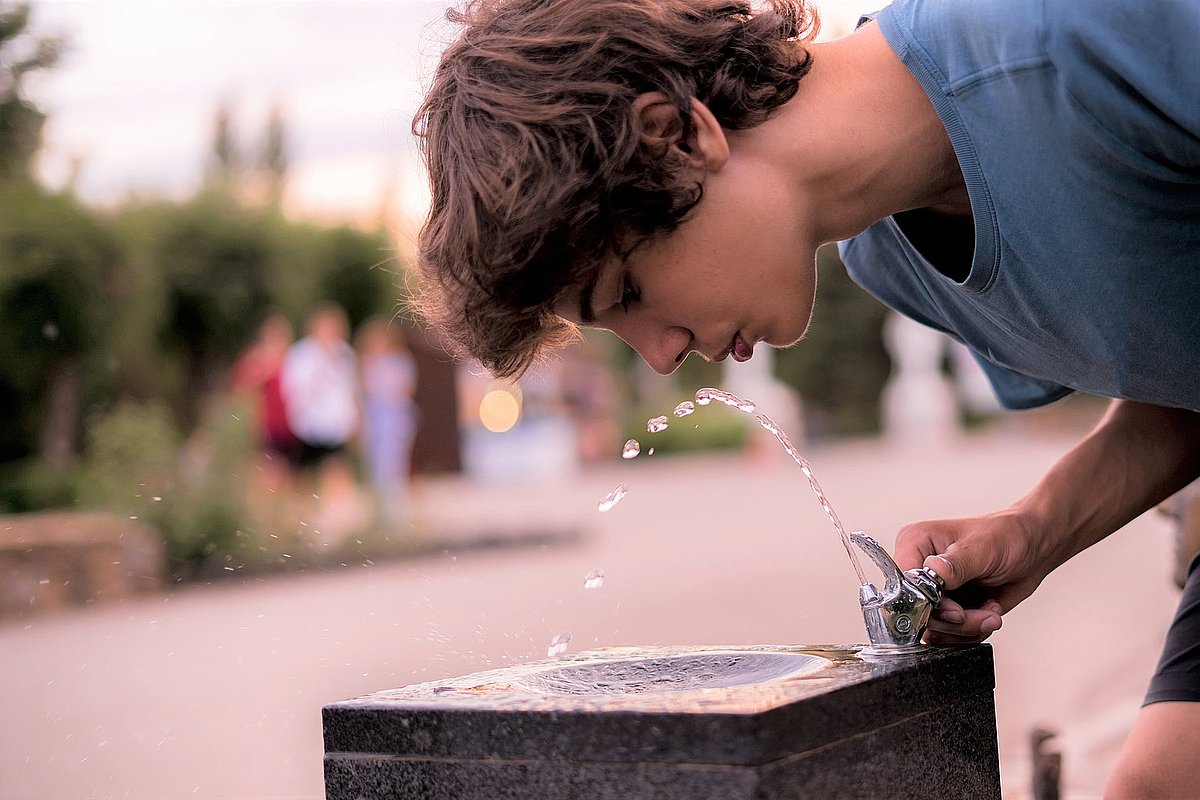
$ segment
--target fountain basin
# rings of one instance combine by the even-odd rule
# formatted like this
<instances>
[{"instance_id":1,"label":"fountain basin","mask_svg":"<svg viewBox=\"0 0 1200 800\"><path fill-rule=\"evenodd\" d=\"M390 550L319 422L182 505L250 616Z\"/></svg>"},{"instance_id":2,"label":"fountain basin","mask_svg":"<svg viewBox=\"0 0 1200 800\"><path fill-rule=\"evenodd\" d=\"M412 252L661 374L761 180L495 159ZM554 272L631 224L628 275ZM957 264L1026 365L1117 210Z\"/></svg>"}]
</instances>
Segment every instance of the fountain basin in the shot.
<instances>
[{"instance_id":1,"label":"fountain basin","mask_svg":"<svg viewBox=\"0 0 1200 800\"><path fill-rule=\"evenodd\" d=\"M329 705L324 710L326 796L330 800L384 797L402 800L571 800L599 798L671 800L779 800L802 797L931 796L977 800L1000 796L993 693L994 675L990 647L924 648L919 653L880 657L861 655L859 646L609 648L386 691Z\"/></svg>"},{"instance_id":2,"label":"fountain basin","mask_svg":"<svg viewBox=\"0 0 1200 800\"><path fill-rule=\"evenodd\" d=\"M516 686L532 693L550 696L593 696L638 695L667 692L698 692L710 689L725 689L804 677L828 667L831 661L815 653L730 649L656 655L643 654L630 658L593 657L565 665L531 670L527 676L516 681Z\"/></svg>"}]
</instances>

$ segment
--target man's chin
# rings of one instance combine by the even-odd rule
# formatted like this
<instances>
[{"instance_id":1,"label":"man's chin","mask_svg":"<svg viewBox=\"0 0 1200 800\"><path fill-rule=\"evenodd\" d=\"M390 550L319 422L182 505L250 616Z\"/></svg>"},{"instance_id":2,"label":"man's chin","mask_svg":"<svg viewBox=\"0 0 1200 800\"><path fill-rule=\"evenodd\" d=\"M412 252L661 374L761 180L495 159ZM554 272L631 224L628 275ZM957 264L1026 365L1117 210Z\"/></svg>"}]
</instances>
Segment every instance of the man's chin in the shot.
<instances>
[{"instance_id":1,"label":"man's chin","mask_svg":"<svg viewBox=\"0 0 1200 800\"><path fill-rule=\"evenodd\" d=\"M786 349L800 342L806 335L808 328L807 321L804 326L798 330L793 329L780 332L782 336L771 336L764 339L763 343L777 349Z\"/></svg>"}]
</instances>

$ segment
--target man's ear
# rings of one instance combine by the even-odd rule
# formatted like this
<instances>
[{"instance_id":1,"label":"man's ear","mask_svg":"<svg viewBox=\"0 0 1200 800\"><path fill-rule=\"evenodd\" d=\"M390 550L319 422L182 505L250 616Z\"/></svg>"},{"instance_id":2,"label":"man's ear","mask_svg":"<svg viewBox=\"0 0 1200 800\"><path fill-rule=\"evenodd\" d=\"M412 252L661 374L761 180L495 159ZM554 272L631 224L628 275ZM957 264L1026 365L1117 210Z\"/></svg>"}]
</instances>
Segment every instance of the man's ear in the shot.
<instances>
[{"instance_id":1,"label":"man's ear","mask_svg":"<svg viewBox=\"0 0 1200 800\"><path fill-rule=\"evenodd\" d=\"M695 98L691 100L690 130L685 141L682 121L677 109L662 92L649 92L641 95L634 101L632 109L639 126L641 140L646 144L657 149L674 150L685 158L689 165L703 175L720 169L729 158L728 142L719 123L707 107Z\"/></svg>"}]
</instances>

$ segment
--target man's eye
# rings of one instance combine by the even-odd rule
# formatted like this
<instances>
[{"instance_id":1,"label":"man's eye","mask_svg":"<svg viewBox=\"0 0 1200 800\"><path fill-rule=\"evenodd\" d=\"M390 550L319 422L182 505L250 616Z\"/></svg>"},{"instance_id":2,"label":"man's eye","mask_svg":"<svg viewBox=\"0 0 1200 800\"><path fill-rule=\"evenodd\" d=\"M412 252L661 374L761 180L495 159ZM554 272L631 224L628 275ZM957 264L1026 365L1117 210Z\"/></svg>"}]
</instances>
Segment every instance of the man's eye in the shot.
<instances>
[{"instance_id":1,"label":"man's eye","mask_svg":"<svg viewBox=\"0 0 1200 800\"><path fill-rule=\"evenodd\" d=\"M621 297L619 302L624 311L628 312L631 306L636 304L640 299L640 291L633 284L627 276L623 283Z\"/></svg>"}]
</instances>

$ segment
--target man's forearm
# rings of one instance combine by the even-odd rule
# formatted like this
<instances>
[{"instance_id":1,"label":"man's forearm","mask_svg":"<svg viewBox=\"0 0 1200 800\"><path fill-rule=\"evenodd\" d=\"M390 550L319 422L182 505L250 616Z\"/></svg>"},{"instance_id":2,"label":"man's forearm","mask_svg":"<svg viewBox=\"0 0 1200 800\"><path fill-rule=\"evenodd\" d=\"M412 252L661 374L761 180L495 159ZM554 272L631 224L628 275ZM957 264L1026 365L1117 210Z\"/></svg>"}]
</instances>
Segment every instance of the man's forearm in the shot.
<instances>
[{"instance_id":1,"label":"man's forearm","mask_svg":"<svg viewBox=\"0 0 1200 800\"><path fill-rule=\"evenodd\" d=\"M1026 497L1018 502L1015 509L1037 520L1047 539L1043 544L1046 555L1058 565L1116 530L1200 476L1200 413L1116 400L1096 428L1052 468Z\"/></svg>"}]
</instances>

